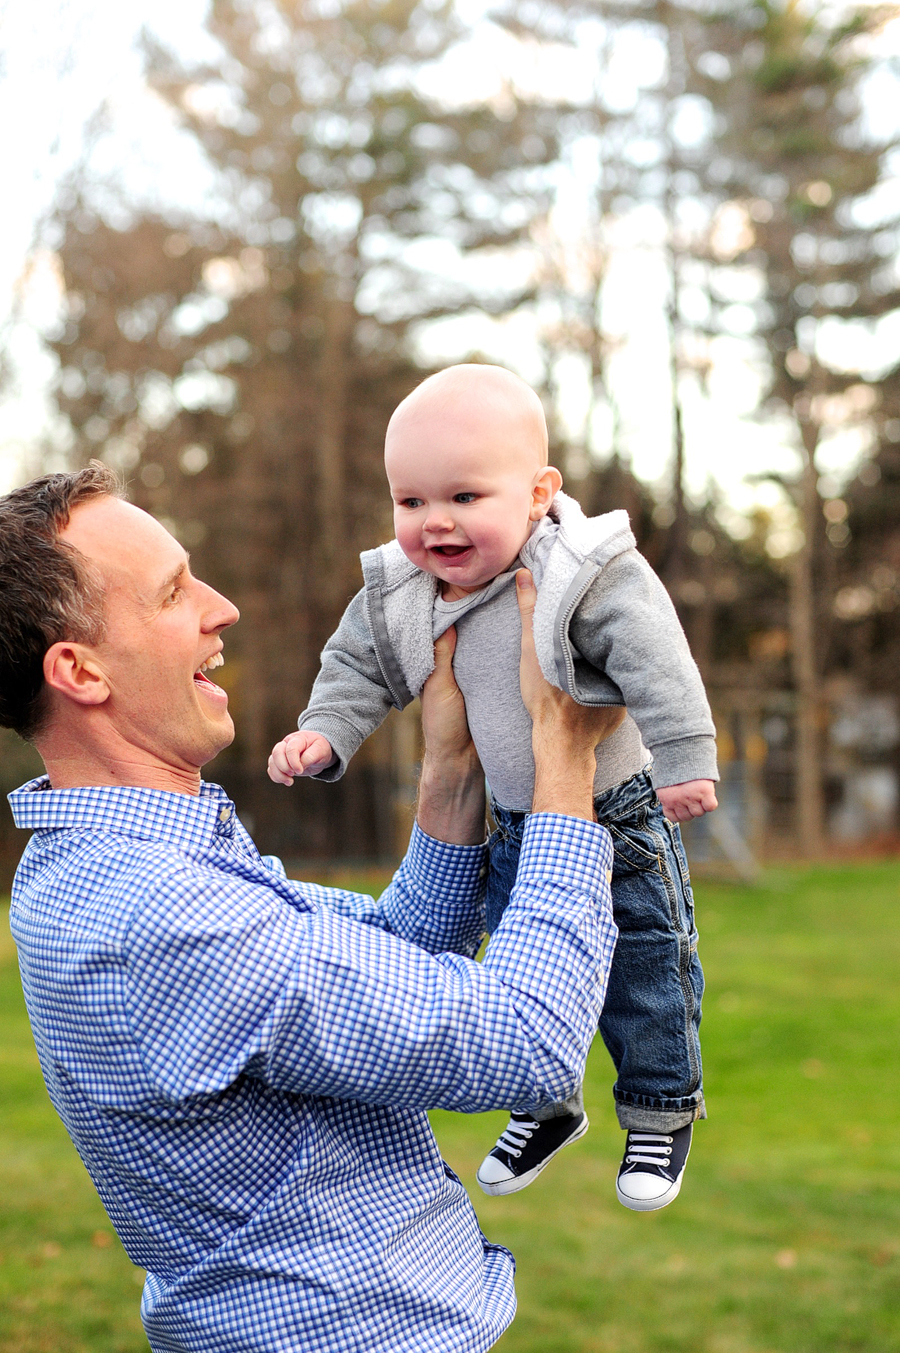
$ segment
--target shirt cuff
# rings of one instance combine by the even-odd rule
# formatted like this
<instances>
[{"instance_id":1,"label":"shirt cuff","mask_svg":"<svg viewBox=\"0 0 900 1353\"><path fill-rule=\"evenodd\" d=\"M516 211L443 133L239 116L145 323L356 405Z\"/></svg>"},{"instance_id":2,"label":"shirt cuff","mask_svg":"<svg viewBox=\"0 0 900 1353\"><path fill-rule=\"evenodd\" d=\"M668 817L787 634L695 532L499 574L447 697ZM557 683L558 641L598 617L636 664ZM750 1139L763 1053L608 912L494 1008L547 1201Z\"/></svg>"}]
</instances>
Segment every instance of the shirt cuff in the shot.
<instances>
[{"instance_id":1,"label":"shirt cuff","mask_svg":"<svg viewBox=\"0 0 900 1353\"><path fill-rule=\"evenodd\" d=\"M485 844L473 845L460 845L439 841L426 833L414 822L404 862L412 881L420 887L433 891L445 881L454 897L478 896L487 872L487 854Z\"/></svg>"},{"instance_id":2,"label":"shirt cuff","mask_svg":"<svg viewBox=\"0 0 900 1353\"><path fill-rule=\"evenodd\" d=\"M609 904L609 880L613 859L612 841L608 830L599 824L581 818L549 813L532 813L526 820L516 882L554 882L569 890L604 899Z\"/></svg>"}]
</instances>

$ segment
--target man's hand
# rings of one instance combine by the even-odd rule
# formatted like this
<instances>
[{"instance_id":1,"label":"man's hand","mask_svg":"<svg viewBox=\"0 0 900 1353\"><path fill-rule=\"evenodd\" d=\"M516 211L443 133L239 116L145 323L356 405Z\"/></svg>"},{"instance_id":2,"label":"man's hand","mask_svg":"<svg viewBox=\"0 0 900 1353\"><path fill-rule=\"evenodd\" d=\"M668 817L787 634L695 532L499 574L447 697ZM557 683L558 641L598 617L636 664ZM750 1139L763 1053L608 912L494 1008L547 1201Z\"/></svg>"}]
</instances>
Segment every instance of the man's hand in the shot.
<instances>
[{"instance_id":1,"label":"man's hand","mask_svg":"<svg viewBox=\"0 0 900 1353\"><path fill-rule=\"evenodd\" d=\"M595 747L619 727L626 715L625 707L596 707L579 705L566 694L546 681L540 669L533 636L533 615L537 594L531 574L523 569L516 574L517 593L522 627L520 682L523 700L532 720L532 743L536 767L533 811L556 812L593 820L593 784L596 768Z\"/></svg>"},{"instance_id":2,"label":"man's hand","mask_svg":"<svg viewBox=\"0 0 900 1353\"><path fill-rule=\"evenodd\" d=\"M464 699L455 679L452 662L456 644L456 631L452 626L434 643L434 669L426 682L421 695L423 735L427 754L440 763L462 759L467 760L473 756L474 749L468 725Z\"/></svg>"},{"instance_id":3,"label":"man's hand","mask_svg":"<svg viewBox=\"0 0 900 1353\"><path fill-rule=\"evenodd\" d=\"M450 628L435 644L435 666L422 691L421 698L425 752L419 784L417 820L421 829L436 839L459 845L480 844L485 840L485 810L484 777L468 728L464 700L455 679L452 662L456 641L456 629Z\"/></svg>"},{"instance_id":4,"label":"man's hand","mask_svg":"<svg viewBox=\"0 0 900 1353\"><path fill-rule=\"evenodd\" d=\"M714 810L718 807L713 781L706 779L699 779L664 787L657 788L657 794L667 819L674 823L685 822Z\"/></svg>"},{"instance_id":5,"label":"man's hand","mask_svg":"<svg viewBox=\"0 0 900 1353\"><path fill-rule=\"evenodd\" d=\"M275 745L270 755L267 768L269 777L276 783L291 785L296 777L315 775L332 764L336 759L331 745L325 737L310 730L303 730L291 734Z\"/></svg>"}]
</instances>

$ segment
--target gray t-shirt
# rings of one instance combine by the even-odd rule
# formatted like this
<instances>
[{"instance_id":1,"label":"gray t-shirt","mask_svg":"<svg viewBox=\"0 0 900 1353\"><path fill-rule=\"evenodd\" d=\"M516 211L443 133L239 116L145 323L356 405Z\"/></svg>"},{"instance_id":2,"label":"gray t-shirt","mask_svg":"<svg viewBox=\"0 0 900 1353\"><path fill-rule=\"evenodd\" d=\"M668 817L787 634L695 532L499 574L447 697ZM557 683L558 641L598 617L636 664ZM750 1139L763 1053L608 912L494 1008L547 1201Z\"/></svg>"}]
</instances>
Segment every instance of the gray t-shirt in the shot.
<instances>
[{"instance_id":1,"label":"gray t-shirt","mask_svg":"<svg viewBox=\"0 0 900 1353\"><path fill-rule=\"evenodd\" d=\"M532 723L521 697L519 678L521 626L514 582L518 561L512 570L492 580L486 587L455 602L436 597L433 618L435 640L453 624L458 632L453 671L465 699L469 725L488 783L498 804L521 812L531 808L535 770L531 742ZM634 721L629 715L617 731L597 747L597 770L593 789L596 796L640 771L652 760Z\"/></svg>"}]
</instances>

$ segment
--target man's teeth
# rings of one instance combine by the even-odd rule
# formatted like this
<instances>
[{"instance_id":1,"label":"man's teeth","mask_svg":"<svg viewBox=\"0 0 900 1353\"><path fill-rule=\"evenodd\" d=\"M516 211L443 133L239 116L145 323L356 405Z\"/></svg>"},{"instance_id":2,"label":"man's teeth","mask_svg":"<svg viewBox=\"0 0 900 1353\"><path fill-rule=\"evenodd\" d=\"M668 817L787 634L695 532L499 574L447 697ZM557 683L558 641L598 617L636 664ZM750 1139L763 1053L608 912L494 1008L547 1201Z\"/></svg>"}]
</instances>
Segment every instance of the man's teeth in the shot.
<instances>
[{"instance_id":1,"label":"man's teeth","mask_svg":"<svg viewBox=\"0 0 900 1353\"><path fill-rule=\"evenodd\" d=\"M204 672L218 668L224 664L224 658L221 652L215 654L200 666L199 671Z\"/></svg>"}]
</instances>

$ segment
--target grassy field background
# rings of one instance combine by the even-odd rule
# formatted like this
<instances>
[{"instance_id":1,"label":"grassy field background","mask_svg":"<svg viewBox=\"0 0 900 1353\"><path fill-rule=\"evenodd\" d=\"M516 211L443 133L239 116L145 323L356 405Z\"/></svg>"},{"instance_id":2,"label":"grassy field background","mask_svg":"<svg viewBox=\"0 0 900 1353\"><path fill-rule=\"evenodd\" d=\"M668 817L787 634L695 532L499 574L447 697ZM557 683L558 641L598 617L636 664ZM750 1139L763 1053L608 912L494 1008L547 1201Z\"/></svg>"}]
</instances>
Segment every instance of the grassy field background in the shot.
<instances>
[{"instance_id":1,"label":"grassy field background","mask_svg":"<svg viewBox=\"0 0 900 1353\"><path fill-rule=\"evenodd\" d=\"M623 1139L612 1111L610 1065L599 1040L592 1055L587 1088L592 1127L587 1139L560 1157L528 1191L504 1201L472 1193L486 1233L517 1253L520 1310L513 1328L496 1347L504 1353L885 1353L900 1349L900 992L900 861L772 872L755 888L703 883L696 889L707 990L704 1047L710 1120L699 1125L683 1194L672 1207L656 1214L630 1214L616 1203L612 1186ZM0 1353L134 1353L147 1347L137 1318L141 1276L127 1261L43 1090L21 1000L6 920L0 921ZM467 1182L505 1121L503 1114L465 1117L439 1113L434 1122L447 1160Z\"/></svg>"}]
</instances>

